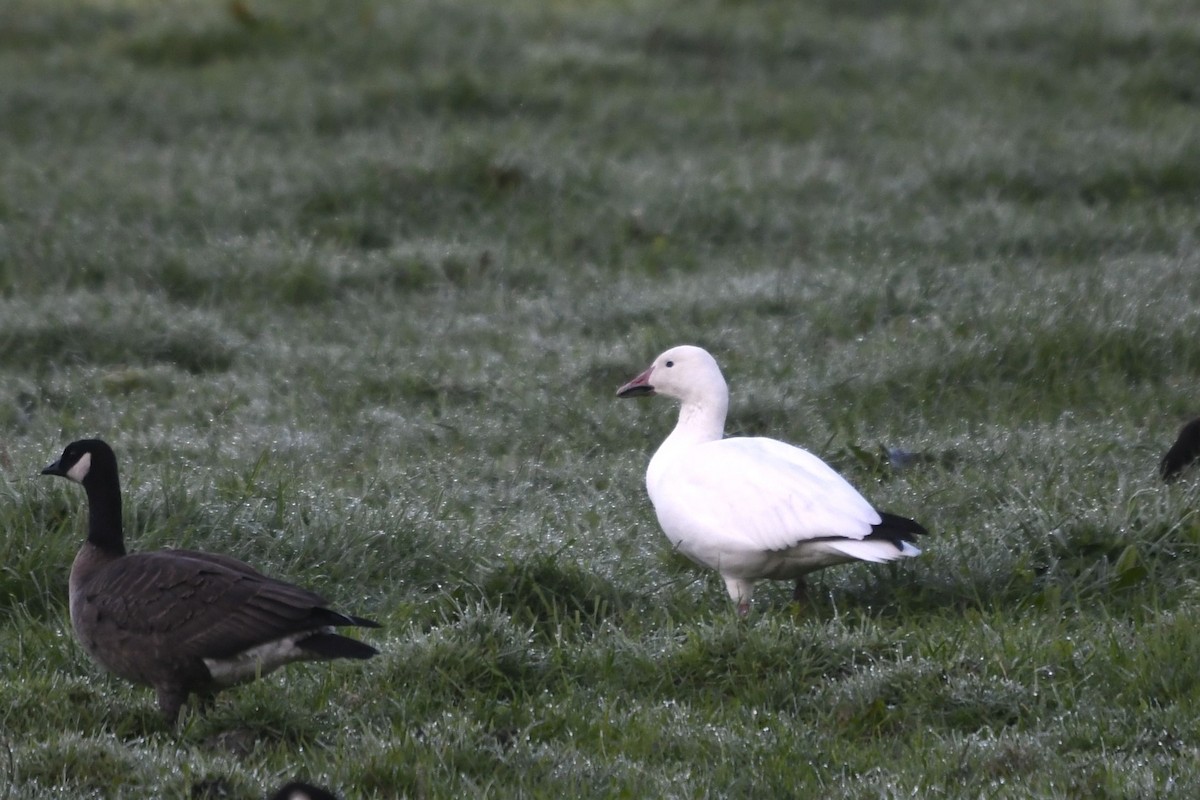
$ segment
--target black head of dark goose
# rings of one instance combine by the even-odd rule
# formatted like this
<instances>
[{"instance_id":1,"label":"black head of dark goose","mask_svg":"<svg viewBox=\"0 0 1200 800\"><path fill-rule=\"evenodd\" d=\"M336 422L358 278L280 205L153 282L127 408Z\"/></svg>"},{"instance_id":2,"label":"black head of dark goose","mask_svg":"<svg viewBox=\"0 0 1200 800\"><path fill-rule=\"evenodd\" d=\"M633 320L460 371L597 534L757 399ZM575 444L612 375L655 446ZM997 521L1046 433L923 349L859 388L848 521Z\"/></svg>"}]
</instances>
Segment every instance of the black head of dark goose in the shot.
<instances>
[{"instance_id":1,"label":"black head of dark goose","mask_svg":"<svg viewBox=\"0 0 1200 800\"><path fill-rule=\"evenodd\" d=\"M301 782L291 782L282 787L271 796L270 800L337 800L336 796L328 790L309 784Z\"/></svg>"},{"instance_id":2,"label":"black head of dark goose","mask_svg":"<svg viewBox=\"0 0 1200 800\"><path fill-rule=\"evenodd\" d=\"M1179 477L1184 470L1200 456L1200 417L1183 426L1175 442L1164 456L1160 464L1160 475L1164 481L1172 481Z\"/></svg>"},{"instance_id":3,"label":"black head of dark goose","mask_svg":"<svg viewBox=\"0 0 1200 800\"><path fill-rule=\"evenodd\" d=\"M195 693L204 703L222 688L249 681L290 662L343 658L366 659L379 653L373 646L333 632L339 626L379 627L376 622L332 610L319 594L266 576L230 556L186 550L164 550L127 555L123 540L121 495L116 457L107 443L91 438L68 444L59 460L44 469L41 474L63 476L85 487L89 507L88 536L73 562L69 581L70 613L75 634L90 657L121 678L155 688L159 707L168 724L174 725L188 696Z\"/></svg>"}]
</instances>

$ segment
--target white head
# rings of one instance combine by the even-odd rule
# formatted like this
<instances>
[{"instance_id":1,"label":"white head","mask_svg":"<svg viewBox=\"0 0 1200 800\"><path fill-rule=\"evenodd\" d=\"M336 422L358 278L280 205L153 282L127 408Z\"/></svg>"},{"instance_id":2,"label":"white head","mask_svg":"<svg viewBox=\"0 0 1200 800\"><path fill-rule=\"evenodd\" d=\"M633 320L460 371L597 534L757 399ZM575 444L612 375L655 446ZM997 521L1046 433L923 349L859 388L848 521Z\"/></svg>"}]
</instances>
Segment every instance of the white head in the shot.
<instances>
[{"instance_id":1,"label":"white head","mask_svg":"<svg viewBox=\"0 0 1200 800\"><path fill-rule=\"evenodd\" d=\"M722 439L728 405L728 389L717 363L707 351L696 346L684 345L671 348L657 357L648 369L618 389L618 397L660 394L677 399L681 403L679 419L675 429L660 449L659 454L670 451L668 444L697 443Z\"/></svg>"},{"instance_id":2,"label":"white head","mask_svg":"<svg viewBox=\"0 0 1200 800\"><path fill-rule=\"evenodd\" d=\"M660 394L680 400L684 404L727 405L728 389L720 369L715 360L705 349L690 345L682 345L671 348L657 357L648 369L618 389L618 396L625 397L654 394Z\"/></svg>"}]
</instances>

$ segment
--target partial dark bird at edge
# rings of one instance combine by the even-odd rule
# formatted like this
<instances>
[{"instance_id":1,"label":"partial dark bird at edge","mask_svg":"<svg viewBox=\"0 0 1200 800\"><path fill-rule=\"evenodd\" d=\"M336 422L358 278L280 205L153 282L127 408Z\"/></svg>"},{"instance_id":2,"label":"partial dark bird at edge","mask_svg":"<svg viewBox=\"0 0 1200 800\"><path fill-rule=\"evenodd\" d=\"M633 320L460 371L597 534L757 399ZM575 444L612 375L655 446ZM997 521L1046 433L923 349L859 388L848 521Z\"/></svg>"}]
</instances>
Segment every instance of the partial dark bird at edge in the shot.
<instances>
[{"instance_id":1,"label":"partial dark bird at edge","mask_svg":"<svg viewBox=\"0 0 1200 800\"><path fill-rule=\"evenodd\" d=\"M1200 417L1183 426L1175 442L1162 459L1160 466L1160 475L1164 481L1172 481L1179 477L1182 472L1200 456Z\"/></svg>"}]
</instances>

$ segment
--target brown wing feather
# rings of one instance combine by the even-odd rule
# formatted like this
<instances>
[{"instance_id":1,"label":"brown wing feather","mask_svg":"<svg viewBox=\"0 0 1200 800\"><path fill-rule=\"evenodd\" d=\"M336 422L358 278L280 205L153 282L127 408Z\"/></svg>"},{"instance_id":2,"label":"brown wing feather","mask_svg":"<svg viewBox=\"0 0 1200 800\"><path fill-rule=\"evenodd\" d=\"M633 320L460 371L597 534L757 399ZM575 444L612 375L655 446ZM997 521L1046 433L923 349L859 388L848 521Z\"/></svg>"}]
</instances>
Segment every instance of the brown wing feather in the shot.
<instances>
[{"instance_id":1,"label":"brown wing feather","mask_svg":"<svg viewBox=\"0 0 1200 800\"><path fill-rule=\"evenodd\" d=\"M117 560L96 576L105 590L87 597L87 603L109 627L120 629L128 638L140 639L151 652L172 651L172 661L229 657L250 647L294 633L340 624L352 624L351 620L326 608L324 599L312 591L264 576L238 561L239 567L225 563L234 559L209 557L181 551L159 551L127 555Z\"/></svg>"}]
</instances>

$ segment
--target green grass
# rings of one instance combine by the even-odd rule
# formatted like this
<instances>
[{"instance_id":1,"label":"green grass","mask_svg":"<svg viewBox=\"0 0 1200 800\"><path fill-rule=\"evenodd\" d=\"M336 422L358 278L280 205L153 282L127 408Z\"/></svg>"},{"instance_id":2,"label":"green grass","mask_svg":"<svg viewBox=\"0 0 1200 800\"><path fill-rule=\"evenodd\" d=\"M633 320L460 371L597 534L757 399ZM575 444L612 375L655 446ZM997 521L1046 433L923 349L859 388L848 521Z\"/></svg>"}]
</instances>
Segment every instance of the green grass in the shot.
<instances>
[{"instance_id":1,"label":"green grass","mask_svg":"<svg viewBox=\"0 0 1200 800\"><path fill-rule=\"evenodd\" d=\"M1182 0L1079 2L616 2L181 2L14 0L0 5L0 695L0 797L257 797L294 776L332 785L345 797L1149 797L1200 793L1200 478L1162 486L1156 463L1184 420L1200 412L1200 146L1200 21ZM149 692L103 675L70 637L66 576L83 531L83 493L36 474L74 437L110 439L122 463L130 547L192 546L232 553L385 624L367 637L386 652L369 663L298 666L222 695L211 713L164 731ZM901 565L841 567L818 576L809 608L791 608L787 585L761 586L751 618L738 621L719 580L670 552L642 488L644 464L674 420L666 401L618 402L613 391L668 346L686 341L712 349L733 389L729 431L791 440L829 459L878 506L917 518L932 530L924 557ZM887 446L930 456L901 473L883 463Z\"/></svg>"}]
</instances>

